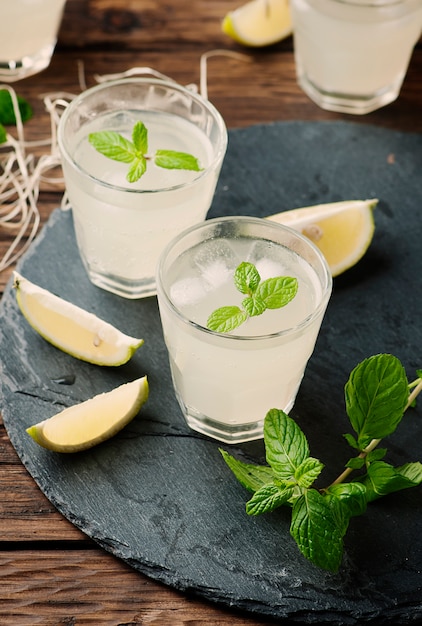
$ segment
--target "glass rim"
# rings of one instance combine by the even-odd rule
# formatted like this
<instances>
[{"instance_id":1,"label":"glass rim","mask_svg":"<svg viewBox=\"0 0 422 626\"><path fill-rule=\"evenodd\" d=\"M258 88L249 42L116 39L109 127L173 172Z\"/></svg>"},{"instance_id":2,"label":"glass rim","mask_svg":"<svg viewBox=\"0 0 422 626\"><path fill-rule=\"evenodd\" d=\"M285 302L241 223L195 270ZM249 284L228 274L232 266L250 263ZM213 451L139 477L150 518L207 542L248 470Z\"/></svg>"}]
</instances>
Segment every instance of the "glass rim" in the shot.
<instances>
[{"instance_id":1,"label":"glass rim","mask_svg":"<svg viewBox=\"0 0 422 626\"><path fill-rule=\"evenodd\" d=\"M222 115L210 101L199 94L170 79L165 79L147 76L132 76L103 82L86 89L69 102L59 121L57 132L57 139L61 155L74 170L101 187L121 192L136 194L151 194L171 192L180 189L185 189L195 185L211 171L217 168L225 156L228 142L228 131ZM107 182L91 174L79 165L71 155L64 139L65 126L71 115L86 98L95 93L114 86L131 84L149 84L168 87L191 98L210 112L217 124L220 135L213 160L190 181L176 184L157 189L146 189L132 188Z\"/></svg>"},{"instance_id":2,"label":"glass rim","mask_svg":"<svg viewBox=\"0 0 422 626\"><path fill-rule=\"evenodd\" d=\"M289 337L303 332L320 313L325 310L332 291L332 275L326 259L320 250L314 243L299 232L288 226L259 217L241 215L243 216L227 216L207 219L186 229L180 233L168 243L161 253L157 264L156 279L157 295L162 294L165 305L186 325L219 341L233 342L234 341L247 342L272 341L278 338ZM206 228L210 228L218 223L239 222L257 224L281 232L287 232L312 250L321 266L323 273L322 277L318 274L322 291L319 303L313 310L296 325L273 333L257 335L241 335L214 331L192 320L181 311L173 302L165 287L162 278L165 263L170 252L180 241L194 232ZM321 278L325 281L323 285Z\"/></svg>"}]
</instances>

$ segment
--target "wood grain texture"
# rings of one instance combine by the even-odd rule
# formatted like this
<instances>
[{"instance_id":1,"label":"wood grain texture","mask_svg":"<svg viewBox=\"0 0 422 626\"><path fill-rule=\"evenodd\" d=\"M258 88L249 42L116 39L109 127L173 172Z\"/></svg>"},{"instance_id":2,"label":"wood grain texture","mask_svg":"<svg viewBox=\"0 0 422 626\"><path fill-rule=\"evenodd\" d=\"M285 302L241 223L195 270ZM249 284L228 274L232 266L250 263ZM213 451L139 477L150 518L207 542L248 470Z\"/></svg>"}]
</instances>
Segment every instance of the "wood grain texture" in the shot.
<instances>
[{"instance_id":1,"label":"wood grain texture","mask_svg":"<svg viewBox=\"0 0 422 626\"><path fill-rule=\"evenodd\" d=\"M126 626L137 624L147 626L251 626L271 624L269 620L260 620L244 615L233 616L230 611L211 604L206 605L192 597L188 597L146 578L112 556L94 547L88 550L48 550L36 549L36 554L32 555L30 550L2 551L0 543L0 564L2 579L2 587L0 599L0 623L4 626L56 626L60 624L71 626L95 625Z\"/></svg>"}]
</instances>

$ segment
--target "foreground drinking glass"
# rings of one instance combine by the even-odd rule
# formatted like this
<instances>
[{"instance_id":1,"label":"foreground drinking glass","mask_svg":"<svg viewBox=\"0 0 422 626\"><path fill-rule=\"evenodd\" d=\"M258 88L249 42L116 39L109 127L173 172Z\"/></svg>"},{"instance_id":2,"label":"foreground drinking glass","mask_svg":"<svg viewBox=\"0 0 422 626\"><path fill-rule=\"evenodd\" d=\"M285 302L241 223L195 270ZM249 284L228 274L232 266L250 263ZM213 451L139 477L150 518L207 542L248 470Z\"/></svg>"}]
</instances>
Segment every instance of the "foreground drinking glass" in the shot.
<instances>
[{"instance_id":1,"label":"foreground drinking glass","mask_svg":"<svg viewBox=\"0 0 422 626\"><path fill-rule=\"evenodd\" d=\"M58 136L67 193L72 207L77 242L82 259L91 281L99 287L128 298L138 298L154 294L156 265L160 252L173 237L192 224L203 221L211 204L227 145L227 132L223 119L213 105L199 95L173 82L154 78L127 78L101 84L86 91L71 102L60 120ZM96 151L87 138L90 133L101 131L114 131L130 139L134 125L140 120L148 130L148 150L151 155L159 148L192 154L199 159L202 170L160 169L149 158L145 174L136 182L130 184L126 179L129 163L112 160Z\"/></svg>"},{"instance_id":2,"label":"foreground drinking glass","mask_svg":"<svg viewBox=\"0 0 422 626\"><path fill-rule=\"evenodd\" d=\"M25 78L41 71L49 65L53 54L66 0L7 0L1 3L0 34L0 81L11 82Z\"/></svg>"},{"instance_id":3,"label":"foreground drinking glass","mask_svg":"<svg viewBox=\"0 0 422 626\"><path fill-rule=\"evenodd\" d=\"M273 407L289 412L292 407L308 360L312 353L332 288L332 278L326 262L319 250L307 239L291 229L263 219L243 217L229 217L209 220L182 233L167 246L159 261L157 277L158 302L176 395L188 424L192 429L228 443L241 442L262 438L264 416ZM298 278L298 293L284 308L269 310L248 320L229 334L211 331L206 327L208 316L218 307L240 304L244 296L234 287L234 270L244 261L255 265L262 280L279 276L289 276Z\"/></svg>"},{"instance_id":4,"label":"foreground drinking glass","mask_svg":"<svg viewBox=\"0 0 422 626\"><path fill-rule=\"evenodd\" d=\"M414 47L421 34L422 26L422 4L420 0L292 0L291 5L294 34L295 57L298 82L307 95L323 109L358 114L366 114L393 101L398 97Z\"/></svg>"}]
</instances>

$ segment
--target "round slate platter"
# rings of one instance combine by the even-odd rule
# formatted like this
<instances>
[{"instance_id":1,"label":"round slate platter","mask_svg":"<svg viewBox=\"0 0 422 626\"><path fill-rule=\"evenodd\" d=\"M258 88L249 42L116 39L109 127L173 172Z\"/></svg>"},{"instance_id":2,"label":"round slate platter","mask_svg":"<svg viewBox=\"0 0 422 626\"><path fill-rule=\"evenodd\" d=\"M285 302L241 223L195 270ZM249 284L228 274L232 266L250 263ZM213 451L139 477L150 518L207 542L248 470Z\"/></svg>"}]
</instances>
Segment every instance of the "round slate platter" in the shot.
<instances>
[{"instance_id":1,"label":"round slate platter","mask_svg":"<svg viewBox=\"0 0 422 626\"><path fill-rule=\"evenodd\" d=\"M128 364L119 368L101 368L80 362L48 345L28 325L18 310L10 283L2 300L0 316L1 407L9 437L30 474L60 512L101 546L148 576L206 599L292 623L321 624L409 624L422 619L422 503L420 487L397 493L372 504L364 516L353 519L346 537L344 562L338 574L324 573L302 558L289 534L289 509L251 519L244 513L248 495L225 465L216 442L189 431L174 398L155 297L130 302L94 287L88 281L76 250L71 213L56 211L17 268L27 278L106 319L125 332L145 338L145 344ZM230 131L229 147L210 216L237 214L262 216L304 205L354 198L380 198L375 214L377 231L370 249L360 264L334 281L334 291L314 354L309 365L292 414L308 436L312 455L325 462L324 479L328 482L340 473L351 452L341 434L352 430L344 413L343 387L352 368L362 359L380 352L391 352L401 359L411 380L422 365L422 257L420 249L422 237L422 137L349 122L305 123L293 121ZM25 432L25 428L69 406L147 373L151 391L149 400L135 420L113 439L85 453L61 456L38 447ZM422 459L422 409L410 409L396 433L386 442L389 462L397 465ZM264 462L262 441L226 448L246 461Z\"/></svg>"}]
</instances>

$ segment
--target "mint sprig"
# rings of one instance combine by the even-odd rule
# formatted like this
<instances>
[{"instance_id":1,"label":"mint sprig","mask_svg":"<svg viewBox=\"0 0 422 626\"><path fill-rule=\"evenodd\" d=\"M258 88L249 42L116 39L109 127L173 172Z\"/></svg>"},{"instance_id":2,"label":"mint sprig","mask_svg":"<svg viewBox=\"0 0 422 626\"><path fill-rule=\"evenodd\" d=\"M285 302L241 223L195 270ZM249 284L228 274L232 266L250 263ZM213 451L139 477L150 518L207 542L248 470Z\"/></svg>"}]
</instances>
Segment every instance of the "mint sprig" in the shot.
<instances>
[{"instance_id":1,"label":"mint sprig","mask_svg":"<svg viewBox=\"0 0 422 626\"><path fill-rule=\"evenodd\" d=\"M100 153L110 159L131 165L125 179L130 183L134 183L146 173L148 161L152 161L159 167L167 169L179 169L195 171L202 171L198 159L190 154L178 151L158 149L153 156L148 155L148 131L143 122L139 121L134 124L131 141L115 131L101 131L88 134L89 143Z\"/></svg>"},{"instance_id":2,"label":"mint sprig","mask_svg":"<svg viewBox=\"0 0 422 626\"><path fill-rule=\"evenodd\" d=\"M422 481L422 463L416 461L397 467L382 460L387 453L387 449L376 449L381 439L394 433L407 408L414 405L415 399L422 389L422 370L417 370L418 378L409 385L402 363L392 354L379 354L364 360L354 368L345 387L346 411L356 436L348 434L346 438L356 455L346 463L346 468L332 484L324 488L317 485L324 467L320 460L311 457L307 438L296 422L281 410L272 409L267 413L264 423L264 438L267 465L248 464L221 450L224 460L241 484L254 494L246 505L246 513L254 516L272 511L282 505L291 507L290 533L304 556L319 567L336 573L341 565L344 549L344 538L351 518L363 514L370 502L388 494L419 485ZM361 472L350 481L345 480L356 470Z\"/></svg>"},{"instance_id":3,"label":"mint sprig","mask_svg":"<svg viewBox=\"0 0 422 626\"><path fill-rule=\"evenodd\" d=\"M236 269L234 275L234 282L238 291L247 296L243 300L240 307L236 305L220 307L211 313L207 321L207 328L216 332L227 333L238 327L250 317L261 315L266 309L276 309L286 306L296 295L298 288L298 282L296 278L285 276L270 278L262 281L258 270L252 263L242 262Z\"/></svg>"}]
</instances>

